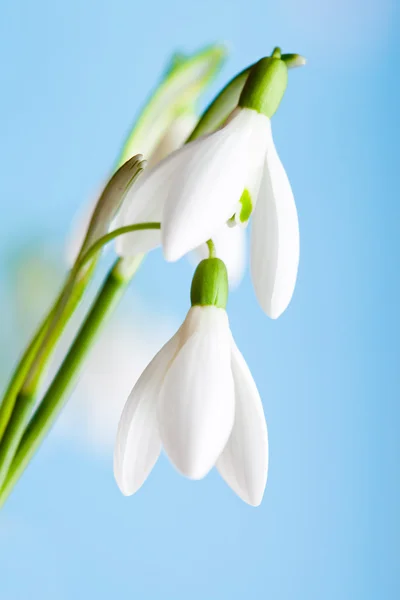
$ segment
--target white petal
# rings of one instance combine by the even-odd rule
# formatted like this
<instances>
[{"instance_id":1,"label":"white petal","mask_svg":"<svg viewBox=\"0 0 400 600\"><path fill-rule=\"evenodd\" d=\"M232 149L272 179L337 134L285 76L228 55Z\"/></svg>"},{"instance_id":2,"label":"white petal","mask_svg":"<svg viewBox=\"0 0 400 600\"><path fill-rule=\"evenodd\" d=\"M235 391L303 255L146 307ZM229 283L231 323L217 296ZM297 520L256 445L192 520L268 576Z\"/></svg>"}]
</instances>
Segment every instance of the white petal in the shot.
<instances>
[{"instance_id":1,"label":"white petal","mask_svg":"<svg viewBox=\"0 0 400 600\"><path fill-rule=\"evenodd\" d=\"M156 462L161 450L161 443L158 431L156 414L157 404L157 397L168 367L179 345L179 337L177 333L160 351L148 365L134 387L124 407L119 424L114 454L114 473L117 483L124 495L134 494L143 484Z\"/></svg>"},{"instance_id":2,"label":"white petal","mask_svg":"<svg viewBox=\"0 0 400 600\"><path fill-rule=\"evenodd\" d=\"M171 183L163 212L162 243L165 258L170 261L177 260L186 253L208 240L234 213L248 178L249 162L256 151L254 147L260 138L259 128L264 126L264 121L259 114L252 110L242 108L224 128L196 142L191 143L186 146L187 153Z\"/></svg>"},{"instance_id":3,"label":"white petal","mask_svg":"<svg viewBox=\"0 0 400 600\"><path fill-rule=\"evenodd\" d=\"M231 435L225 448L216 465L221 475L227 483L240 498L250 505L257 506L261 503L267 479L268 465L268 442L267 429L261 400L255 383L244 359L232 339L232 367L235 389L235 420Z\"/></svg>"},{"instance_id":4,"label":"white petal","mask_svg":"<svg viewBox=\"0 0 400 600\"><path fill-rule=\"evenodd\" d=\"M280 316L288 306L294 291L297 275L299 259L299 232L297 212L291 187L285 171L277 153L271 137L271 142L267 153L263 179L261 183L259 194L252 222L251 249L251 272L256 295L261 306L268 316L274 319Z\"/></svg>"},{"instance_id":5,"label":"white petal","mask_svg":"<svg viewBox=\"0 0 400 600\"><path fill-rule=\"evenodd\" d=\"M159 431L164 448L171 461L182 474L193 479L200 479L206 475L213 466L224 447L231 432L234 416L234 398L233 381L230 360L230 334L227 316L225 310L210 306L192 308L181 330L184 337L189 336L177 355L168 371L159 397L158 412Z\"/></svg>"},{"instance_id":6,"label":"white petal","mask_svg":"<svg viewBox=\"0 0 400 600\"><path fill-rule=\"evenodd\" d=\"M178 177L181 170L181 165L185 158L190 145L189 145L173 153L153 168L147 168L128 192L116 221L116 228L143 222L161 222L164 204L169 193L174 176ZM130 256L146 252L160 245L161 237L159 229L134 232L119 236L116 243L117 253L121 256ZM199 140L192 143L197 146Z\"/></svg>"},{"instance_id":7,"label":"white petal","mask_svg":"<svg viewBox=\"0 0 400 600\"><path fill-rule=\"evenodd\" d=\"M165 179L165 169L154 173L153 177L151 177L153 170L147 169L129 191L125 199L122 207L115 224L115 228L143 222L160 222L162 213L163 203L165 198L161 192ZM147 252L160 244L161 237L159 230L147 230L125 234L118 237L116 241L116 251L121 256L133 256L137 254Z\"/></svg>"},{"instance_id":8,"label":"white petal","mask_svg":"<svg viewBox=\"0 0 400 600\"><path fill-rule=\"evenodd\" d=\"M246 263L246 230L242 227L236 226L230 227L223 225L213 236L217 256L223 260L227 268L230 287L232 289L236 288L240 283L244 274ZM192 253L196 265L201 260L208 257L209 253L207 245L203 244Z\"/></svg>"}]
</instances>

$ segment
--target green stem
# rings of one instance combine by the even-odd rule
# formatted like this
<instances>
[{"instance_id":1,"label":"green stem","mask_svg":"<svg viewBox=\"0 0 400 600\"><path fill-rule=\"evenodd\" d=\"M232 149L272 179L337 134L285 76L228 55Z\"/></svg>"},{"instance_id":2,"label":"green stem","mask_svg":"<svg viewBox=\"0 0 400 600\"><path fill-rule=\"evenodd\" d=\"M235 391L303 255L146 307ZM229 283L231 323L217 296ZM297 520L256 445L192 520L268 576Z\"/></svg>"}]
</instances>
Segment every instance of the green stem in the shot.
<instances>
[{"instance_id":1,"label":"green stem","mask_svg":"<svg viewBox=\"0 0 400 600\"><path fill-rule=\"evenodd\" d=\"M157 222L144 222L141 223L125 226L116 229L98 239L82 257L79 261L78 267L81 268L98 252L108 243L117 237L124 234L142 230L156 230L161 229L161 223Z\"/></svg>"},{"instance_id":2,"label":"green stem","mask_svg":"<svg viewBox=\"0 0 400 600\"><path fill-rule=\"evenodd\" d=\"M35 401L35 395L27 394L19 392L16 398L11 416L4 433L0 447L0 489L5 481L19 444L21 440L24 430L34 407Z\"/></svg>"},{"instance_id":3,"label":"green stem","mask_svg":"<svg viewBox=\"0 0 400 600\"><path fill-rule=\"evenodd\" d=\"M209 258L215 258L216 256L216 250L215 245L212 239L209 239L206 243L208 247L209 253Z\"/></svg>"},{"instance_id":4,"label":"green stem","mask_svg":"<svg viewBox=\"0 0 400 600\"><path fill-rule=\"evenodd\" d=\"M71 275L58 297L55 303L42 323L21 358L14 372L0 405L0 442L3 437L15 405L16 399L18 394L29 378L31 378L30 390L24 388L24 395L32 396L39 382L39 378L44 369L58 339L56 335L61 333L80 300L90 278L91 268L78 283L75 290L70 293L62 315L60 309L61 304L66 295L67 290L71 280ZM60 315L62 318L55 329L55 324ZM32 383L33 374L36 378L36 385Z\"/></svg>"},{"instance_id":5,"label":"green stem","mask_svg":"<svg viewBox=\"0 0 400 600\"><path fill-rule=\"evenodd\" d=\"M45 332L47 329L51 316L51 311L40 326L20 360L18 365L6 390L0 406L0 440L1 440L8 423L13 410L17 394L21 387L43 339Z\"/></svg>"},{"instance_id":6,"label":"green stem","mask_svg":"<svg viewBox=\"0 0 400 600\"><path fill-rule=\"evenodd\" d=\"M21 389L22 393L27 396L33 396L36 392L42 376L56 344L65 328L68 322L78 305L85 291L90 280L97 261L93 261L89 268L84 274L80 274L80 265L75 265L68 277L62 293L56 303L40 344L29 368Z\"/></svg>"},{"instance_id":7,"label":"green stem","mask_svg":"<svg viewBox=\"0 0 400 600\"><path fill-rule=\"evenodd\" d=\"M92 265L85 275L74 284L76 271L72 271L62 292L22 358L8 388L1 407L0 414L2 431L0 449L0 489L4 482L25 428L34 406L37 388L56 344L80 300L89 280L94 265Z\"/></svg>"},{"instance_id":8,"label":"green stem","mask_svg":"<svg viewBox=\"0 0 400 600\"><path fill-rule=\"evenodd\" d=\"M50 386L22 436L19 436L21 440L0 494L0 505L3 504L51 427L63 407L66 395L73 387L82 365L106 320L111 314L121 298L128 284L142 261L142 256L133 258L128 266L126 259L118 259L104 283L88 315ZM16 427L23 419L25 411L21 411L21 419L16 419ZM14 441L10 446L15 447ZM21 434L19 430L13 432Z\"/></svg>"}]
</instances>

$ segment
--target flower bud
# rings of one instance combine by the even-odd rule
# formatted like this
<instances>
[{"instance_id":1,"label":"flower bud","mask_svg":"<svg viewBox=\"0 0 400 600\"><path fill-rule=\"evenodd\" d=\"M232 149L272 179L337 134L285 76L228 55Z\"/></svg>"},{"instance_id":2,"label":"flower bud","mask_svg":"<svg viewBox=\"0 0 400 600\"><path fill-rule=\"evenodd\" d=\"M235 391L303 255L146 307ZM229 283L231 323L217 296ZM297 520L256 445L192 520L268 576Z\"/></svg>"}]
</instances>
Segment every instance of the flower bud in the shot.
<instances>
[{"instance_id":1,"label":"flower bud","mask_svg":"<svg viewBox=\"0 0 400 600\"><path fill-rule=\"evenodd\" d=\"M276 111L282 99L287 86L288 74L287 64L274 52L273 56L264 58L257 62L251 70L249 76L241 94L239 101L239 106L246 108L252 109L270 118Z\"/></svg>"},{"instance_id":2,"label":"flower bud","mask_svg":"<svg viewBox=\"0 0 400 600\"><path fill-rule=\"evenodd\" d=\"M218 258L208 258L201 261L197 267L193 277L191 289L191 306L214 306L225 309L227 304L229 286L228 285L228 278L226 266L222 260Z\"/></svg>"}]
</instances>

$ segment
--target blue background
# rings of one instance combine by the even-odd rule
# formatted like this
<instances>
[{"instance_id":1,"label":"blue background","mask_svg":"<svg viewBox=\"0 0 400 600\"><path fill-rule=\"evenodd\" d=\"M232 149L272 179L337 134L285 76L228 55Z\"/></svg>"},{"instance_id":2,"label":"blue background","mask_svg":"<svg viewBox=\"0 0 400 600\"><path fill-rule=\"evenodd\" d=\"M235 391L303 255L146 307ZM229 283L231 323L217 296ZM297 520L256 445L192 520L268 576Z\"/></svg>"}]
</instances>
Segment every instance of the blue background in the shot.
<instances>
[{"instance_id":1,"label":"blue background","mask_svg":"<svg viewBox=\"0 0 400 600\"><path fill-rule=\"evenodd\" d=\"M49 437L6 505L0 520L0 595L3 600L31 599L114 598L219 600L263 597L278 600L394 599L400 597L398 553L399 526L398 289L398 238L400 214L398 194L399 66L398 18L393 1L281 2L217 0L140 3L127 0L70 0L66 2L2 0L0 4L0 47L2 91L0 97L0 271L1 329L9 328L7 297L12 259L19 248L37 239L57 241L60 253L72 217L110 170L128 127L174 49L192 51L212 41L228 41L232 55L206 100L233 74L280 44L286 52L299 52L308 58L307 68L290 72L290 86L273 123L275 141L295 191L301 227L302 250L298 284L290 309L276 323L265 318L255 301L248 274L242 287L230 297L229 312L233 333L257 381L264 403L270 435L270 474L263 503L257 510L242 503L214 472L201 482L185 481L162 458L142 490L133 498L122 497L113 479L111 453L105 461L67 442ZM191 269L186 261L164 266L159 251L150 257L134 283L154 311L185 317ZM2 342L2 372L11 368L19 349Z\"/></svg>"}]
</instances>

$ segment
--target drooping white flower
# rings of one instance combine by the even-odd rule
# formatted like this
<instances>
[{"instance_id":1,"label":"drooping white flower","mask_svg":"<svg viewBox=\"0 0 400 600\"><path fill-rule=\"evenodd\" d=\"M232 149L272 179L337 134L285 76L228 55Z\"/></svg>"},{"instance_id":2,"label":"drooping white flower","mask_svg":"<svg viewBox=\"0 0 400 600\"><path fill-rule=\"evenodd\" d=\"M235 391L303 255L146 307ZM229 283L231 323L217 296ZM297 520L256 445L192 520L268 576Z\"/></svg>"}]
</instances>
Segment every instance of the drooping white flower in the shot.
<instances>
[{"instance_id":1,"label":"drooping white flower","mask_svg":"<svg viewBox=\"0 0 400 600\"><path fill-rule=\"evenodd\" d=\"M299 259L299 236L297 212L290 184L274 145L270 118L277 108L286 86L287 68L282 60L271 58L262 60L254 78L250 75L241 97L241 104L222 129L188 144L162 161L154 169L148 169L129 191L119 216L119 225L125 225L147 221L161 221L161 231L146 231L122 236L117 243L118 252L124 256L146 251L161 243L166 260L174 261L216 235L232 216L243 223L253 212L253 223L251 247L251 271L256 294L262 308L272 318L277 318L287 307L294 291ZM277 73L277 93L267 77L268 87L260 94L254 81L264 77L268 69Z\"/></svg>"},{"instance_id":2,"label":"drooping white flower","mask_svg":"<svg viewBox=\"0 0 400 600\"><path fill-rule=\"evenodd\" d=\"M192 479L202 479L215 464L221 475L231 488L247 503L256 506L261 502L266 482L268 466L268 445L267 430L262 405L257 389L249 370L232 337L221 291L215 288L220 272L215 277L213 269L221 269L222 262L217 259L209 259L201 262L196 273L202 273L200 292L192 289L192 307L180 329L152 360L135 385L122 413L118 431L114 457L114 474L121 490L126 496L135 493L143 484L157 460L162 447L179 472ZM200 301L217 303L199 305ZM204 285L209 288L204 294Z\"/></svg>"},{"instance_id":3,"label":"drooping white flower","mask_svg":"<svg viewBox=\"0 0 400 600\"><path fill-rule=\"evenodd\" d=\"M215 245L217 255L223 260L227 268L230 287L233 288L237 287L241 281L245 270L246 248L246 244L245 227L239 227L228 226L224 224L213 236L213 241ZM165 158L183 146L188 137L195 127L198 120L197 116L192 112L186 112L176 118L162 139L149 159L147 168L150 169L154 167ZM208 256L208 250L206 244L201 244L192 254L195 264Z\"/></svg>"},{"instance_id":4,"label":"drooping white flower","mask_svg":"<svg viewBox=\"0 0 400 600\"><path fill-rule=\"evenodd\" d=\"M215 234L214 241L218 255L225 261L228 271L230 286L235 288L240 282L244 274L246 252L245 239L245 230L241 227L229 227L224 223ZM176 118L171 125L148 160L148 170L152 169L161 161L182 146L194 128L197 121L195 113L187 112ZM85 206L75 220L71 235L67 243L67 259L69 264L73 264L80 250L98 200ZM128 255L135 255L141 241L146 240L142 243L140 252L146 252L160 244L160 231L150 231L136 232L137 240ZM197 248L193 254L196 264L201 259L206 257L208 253L206 245L204 244ZM121 216L110 225L110 229L114 229L123 222Z\"/></svg>"}]
</instances>

